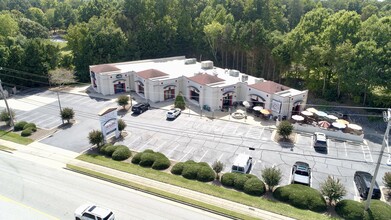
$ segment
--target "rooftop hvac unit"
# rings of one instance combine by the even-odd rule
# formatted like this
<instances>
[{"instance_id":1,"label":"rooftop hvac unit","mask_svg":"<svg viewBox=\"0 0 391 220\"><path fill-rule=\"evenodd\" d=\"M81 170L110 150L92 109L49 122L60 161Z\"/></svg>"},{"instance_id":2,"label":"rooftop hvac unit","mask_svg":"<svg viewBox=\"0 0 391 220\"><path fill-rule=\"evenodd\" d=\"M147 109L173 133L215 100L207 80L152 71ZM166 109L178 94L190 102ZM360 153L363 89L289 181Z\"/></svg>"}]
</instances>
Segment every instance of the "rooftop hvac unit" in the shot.
<instances>
[{"instance_id":1,"label":"rooftop hvac unit","mask_svg":"<svg viewBox=\"0 0 391 220\"><path fill-rule=\"evenodd\" d=\"M255 79L255 83L263 82L265 80L257 78Z\"/></svg>"},{"instance_id":2,"label":"rooftop hvac unit","mask_svg":"<svg viewBox=\"0 0 391 220\"><path fill-rule=\"evenodd\" d=\"M196 62L196 58L188 58L190 59L186 59L185 62L186 65L191 64L195 64Z\"/></svg>"},{"instance_id":3,"label":"rooftop hvac unit","mask_svg":"<svg viewBox=\"0 0 391 220\"><path fill-rule=\"evenodd\" d=\"M204 69L212 69L213 67L213 61L204 61L202 62L201 63L201 68Z\"/></svg>"},{"instance_id":4,"label":"rooftop hvac unit","mask_svg":"<svg viewBox=\"0 0 391 220\"><path fill-rule=\"evenodd\" d=\"M244 75L243 73L242 78L242 82L247 82L248 80L248 75Z\"/></svg>"},{"instance_id":5,"label":"rooftop hvac unit","mask_svg":"<svg viewBox=\"0 0 391 220\"><path fill-rule=\"evenodd\" d=\"M237 70L229 70L229 75L233 77L238 77L240 72Z\"/></svg>"}]
</instances>

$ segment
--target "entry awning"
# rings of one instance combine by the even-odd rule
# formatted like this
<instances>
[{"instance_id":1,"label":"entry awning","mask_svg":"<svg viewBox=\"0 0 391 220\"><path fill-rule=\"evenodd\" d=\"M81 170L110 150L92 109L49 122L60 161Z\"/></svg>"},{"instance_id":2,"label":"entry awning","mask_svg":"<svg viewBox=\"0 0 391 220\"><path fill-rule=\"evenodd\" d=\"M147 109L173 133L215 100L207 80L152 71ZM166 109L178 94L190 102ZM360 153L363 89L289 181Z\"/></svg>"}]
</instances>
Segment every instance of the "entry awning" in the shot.
<instances>
[{"instance_id":1,"label":"entry awning","mask_svg":"<svg viewBox=\"0 0 391 220\"><path fill-rule=\"evenodd\" d=\"M250 98L256 100L264 102L266 101L264 98L256 94L250 94Z\"/></svg>"}]
</instances>

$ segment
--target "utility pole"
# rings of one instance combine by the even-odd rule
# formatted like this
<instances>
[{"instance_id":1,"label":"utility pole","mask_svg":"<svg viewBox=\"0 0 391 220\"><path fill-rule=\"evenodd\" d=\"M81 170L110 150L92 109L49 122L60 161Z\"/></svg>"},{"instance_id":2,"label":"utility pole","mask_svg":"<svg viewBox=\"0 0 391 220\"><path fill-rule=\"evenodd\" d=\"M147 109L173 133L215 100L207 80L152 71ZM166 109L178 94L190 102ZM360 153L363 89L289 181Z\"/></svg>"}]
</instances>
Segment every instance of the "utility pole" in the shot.
<instances>
[{"instance_id":1,"label":"utility pole","mask_svg":"<svg viewBox=\"0 0 391 220\"><path fill-rule=\"evenodd\" d=\"M4 99L8 113L10 117L10 126L13 127L14 127L14 121L12 113L10 110L9 106L8 105L7 99L4 93L1 81L0 79L0 91L2 95L2 96Z\"/></svg>"},{"instance_id":2,"label":"utility pole","mask_svg":"<svg viewBox=\"0 0 391 220\"><path fill-rule=\"evenodd\" d=\"M129 90L129 94L130 104L130 108L132 108L132 96L130 82L131 84L131 77L129 72L128 74L128 78L129 84L128 82Z\"/></svg>"},{"instance_id":3,"label":"utility pole","mask_svg":"<svg viewBox=\"0 0 391 220\"><path fill-rule=\"evenodd\" d=\"M59 106L60 112L60 116L62 112L61 102L60 101L59 93L57 90L57 95ZM62 124L64 124L64 121L62 117L61 116Z\"/></svg>"},{"instance_id":4,"label":"utility pole","mask_svg":"<svg viewBox=\"0 0 391 220\"><path fill-rule=\"evenodd\" d=\"M370 208L370 204L373 192L373 190L376 179L380 165L383 155L384 151L386 146L388 146L388 141L389 133L391 122L391 109L387 109L389 110L383 112L383 118L386 123L387 121L387 126L385 134L384 134L382 146L377 163L374 174L372 178L370 189L368 194L365 207L365 211L366 211Z\"/></svg>"}]
</instances>

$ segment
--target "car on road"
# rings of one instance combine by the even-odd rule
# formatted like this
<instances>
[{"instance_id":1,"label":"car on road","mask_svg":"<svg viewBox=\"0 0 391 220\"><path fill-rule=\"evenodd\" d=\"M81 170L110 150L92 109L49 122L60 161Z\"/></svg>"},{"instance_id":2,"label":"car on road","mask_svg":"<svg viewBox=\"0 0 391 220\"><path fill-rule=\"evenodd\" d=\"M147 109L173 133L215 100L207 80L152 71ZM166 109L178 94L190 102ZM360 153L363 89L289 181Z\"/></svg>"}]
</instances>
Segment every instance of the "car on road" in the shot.
<instances>
[{"instance_id":1,"label":"car on road","mask_svg":"<svg viewBox=\"0 0 391 220\"><path fill-rule=\"evenodd\" d=\"M252 157L248 156L250 155L243 154L239 154L235 159L231 169L232 172L242 173L247 174L245 173L249 173L249 171L252 165Z\"/></svg>"},{"instance_id":2,"label":"car on road","mask_svg":"<svg viewBox=\"0 0 391 220\"><path fill-rule=\"evenodd\" d=\"M76 220L115 220L115 217L112 211L108 209L92 204L84 204L77 208L74 214Z\"/></svg>"},{"instance_id":3,"label":"car on road","mask_svg":"<svg viewBox=\"0 0 391 220\"><path fill-rule=\"evenodd\" d=\"M299 161L295 163L292 168L292 176L291 183L294 184L300 184L304 185L311 186L311 180L312 176L311 169L308 163L307 163Z\"/></svg>"},{"instance_id":4,"label":"car on road","mask_svg":"<svg viewBox=\"0 0 391 220\"><path fill-rule=\"evenodd\" d=\"M136 114L140 114L148 110L150 106L150 104L148 103L139 103L135 105L132 108L132 112Z\"/></svg>"},{"instance_id":5,"label":"car on road","mask_svg":"<svg viewBox=\"0 0 391 220\"><path fill-rule=\"evenodd\" d=\"M357 188L359 194L361 198L362 198L365 200L367 199L371 183L372 179L373 178L371 174L366 172L360 171L356 171L354 175L354 181ZM375 180L375 182L373 190L372 199L380 199L381 197L381 192L378 184Z\"/></svg>"},{"instance_id":6,"label":"car on road","mask_svg":"<svg viewBox=\"0 0 391 220\"><path fill-rule=\"evenodd\" d=\"M174 109L169 109L171 110L167 111L166 116L167 119L174 119L178 117L181 113L181 109L177 108L172 108Z\"/></svg>"},{"instance_id":7,"label":"car on road","mask_svg":"<svg viewBox=\"0 0 391 220\"><path fill-rule=\"evenodd\" d=\"M313 138L314 150L322 152L327 153L328 149L327 140L327 138L325 134L320 132L315 132Z\"/></svg>"}]
</instances>

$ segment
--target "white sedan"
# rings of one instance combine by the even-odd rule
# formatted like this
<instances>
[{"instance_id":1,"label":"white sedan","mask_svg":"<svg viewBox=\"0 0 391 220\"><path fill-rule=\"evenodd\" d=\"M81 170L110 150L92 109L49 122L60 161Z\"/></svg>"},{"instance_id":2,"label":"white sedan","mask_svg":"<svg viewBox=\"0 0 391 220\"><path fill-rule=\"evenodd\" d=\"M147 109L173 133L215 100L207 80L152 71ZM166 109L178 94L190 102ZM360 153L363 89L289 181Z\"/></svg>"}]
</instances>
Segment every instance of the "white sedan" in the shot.
<instances>
[{"instance_id":1,"label":"white sedan","mask_svg":"<svg viewBox=\"0 0 391 220\"><path fill-rule=\"evenodd\" d=\"M167 120L168 119L174 119L178 117L181 113L181 109L177 108L175 108L170 110L166 113Z\"/></svg>"}]
</instances>

